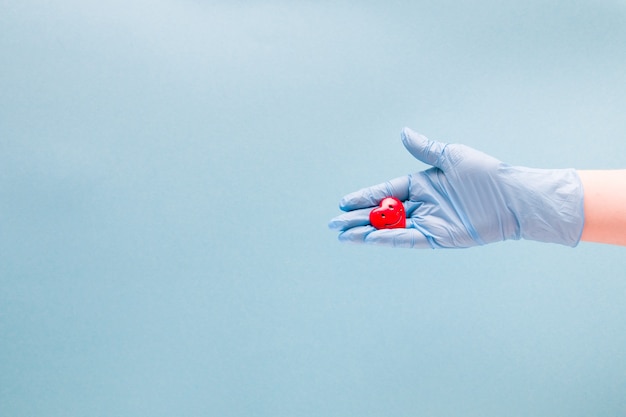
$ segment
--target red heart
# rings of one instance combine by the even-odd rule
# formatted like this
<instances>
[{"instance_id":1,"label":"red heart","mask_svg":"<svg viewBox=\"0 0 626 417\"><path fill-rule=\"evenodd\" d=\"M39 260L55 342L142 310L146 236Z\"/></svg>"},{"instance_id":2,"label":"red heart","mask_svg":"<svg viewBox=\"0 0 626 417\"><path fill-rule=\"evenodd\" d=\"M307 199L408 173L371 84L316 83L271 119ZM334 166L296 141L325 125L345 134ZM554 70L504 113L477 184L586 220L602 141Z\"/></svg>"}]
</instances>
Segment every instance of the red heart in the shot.
<instances>
[{"instance_id":1,"label":"red heart","mask_svg":"<svg viewBox=\"0 0 626 417\"><path fill-rule=\"evenodd\" d=\"M394 197L387 197L380 202L378 207L372 210L369 217L371 225L378 229L382 229L405 228L406 222L405 210L401 201Z\"/></svg>"}]
</instances>

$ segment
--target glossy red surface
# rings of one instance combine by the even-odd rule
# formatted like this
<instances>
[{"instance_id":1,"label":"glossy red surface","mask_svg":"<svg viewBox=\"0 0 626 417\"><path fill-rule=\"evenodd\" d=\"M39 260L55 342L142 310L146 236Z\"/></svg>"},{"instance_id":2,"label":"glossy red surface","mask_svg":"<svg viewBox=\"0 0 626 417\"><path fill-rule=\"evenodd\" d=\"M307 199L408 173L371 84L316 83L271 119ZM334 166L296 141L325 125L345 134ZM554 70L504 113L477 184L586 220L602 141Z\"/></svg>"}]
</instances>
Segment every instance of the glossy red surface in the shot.
<instances>
[{"instance_id":1,"label":"glossy red surface","mask_svg":"<svg viewBox=\"0 0 626 417\"><path fill-rule=\"evenodd\" d=\"M406 225L406 217L404 207L401 201L394 197L386 197L379 203L379 207L375 208L371 211L369 216L371 225L378 229L383 229L404 228Z\"/></svg>"}]
</instances>

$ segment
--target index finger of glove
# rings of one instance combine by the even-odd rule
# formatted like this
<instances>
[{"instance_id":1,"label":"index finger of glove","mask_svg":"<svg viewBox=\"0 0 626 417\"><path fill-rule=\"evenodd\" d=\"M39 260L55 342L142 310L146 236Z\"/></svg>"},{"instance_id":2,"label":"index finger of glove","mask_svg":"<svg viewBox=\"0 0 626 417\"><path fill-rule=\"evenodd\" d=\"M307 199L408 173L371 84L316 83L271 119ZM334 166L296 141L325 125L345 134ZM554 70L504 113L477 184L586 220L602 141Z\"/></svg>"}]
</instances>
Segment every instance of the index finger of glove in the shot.
<instances>
[{"instance_id":1,"label":"index finger of glove","mask_svg":"<svg viewBox=\"0 0 626 417\"><path fill-rule=\"evenodd\" d=\"M341 210L348 211L376 206L382 200L387 197L393 196L402 201L408 200L409 194L409 176L402 176L374 186L368 187L346 195L341 200L339 205Z\"/></svg>"}]
</instances>

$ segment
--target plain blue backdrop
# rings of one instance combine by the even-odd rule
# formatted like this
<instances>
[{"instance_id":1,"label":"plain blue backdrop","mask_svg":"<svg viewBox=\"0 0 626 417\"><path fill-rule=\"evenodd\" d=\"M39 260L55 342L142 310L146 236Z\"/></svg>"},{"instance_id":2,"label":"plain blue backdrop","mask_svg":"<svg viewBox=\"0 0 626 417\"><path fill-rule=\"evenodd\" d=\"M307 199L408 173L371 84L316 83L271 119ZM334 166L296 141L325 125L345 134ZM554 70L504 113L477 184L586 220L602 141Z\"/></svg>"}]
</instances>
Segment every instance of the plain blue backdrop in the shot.
<instances>
[{"instance_id":1,"label":"plain blue backdrop","mask_svg":"<svg viewBox=\"0 0 626 417\"><path fill-rule=\"evenodd\" d=\"M626 249L582 242L576 249L533 242L508 242L465 250L418 251L342 245L327 227L341 196L356 189L425 168L404 150L398 134L407 125L434 139L468 144L512 164L544 168L626 168L626 4L623 0L507 1L330 2L157 0L0 0L0 416L364 416L595 416L626 415Z\"/></svg>"}]
</instances>

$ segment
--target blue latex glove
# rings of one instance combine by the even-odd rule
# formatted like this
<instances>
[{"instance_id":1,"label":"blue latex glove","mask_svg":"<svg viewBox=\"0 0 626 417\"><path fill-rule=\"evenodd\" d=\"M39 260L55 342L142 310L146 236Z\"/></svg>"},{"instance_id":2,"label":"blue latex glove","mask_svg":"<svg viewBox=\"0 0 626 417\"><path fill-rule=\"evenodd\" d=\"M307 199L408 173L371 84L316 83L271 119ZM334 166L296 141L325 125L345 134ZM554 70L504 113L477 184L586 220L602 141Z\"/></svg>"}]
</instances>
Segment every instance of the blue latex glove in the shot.
<instances>
[{"instance_id":1,"label":"blue latex glove","mask_svg":"<svg viewBox=\"0 0 626 417\"><path fill-rule=\"evenodd\" d=\"M525 239L576 246L580 240L584 221L582 183L574 169L535 169L507 165L492 157L464 145L446 144L431 140L405 127L402 133L402 141L409 152L417 159L433 167L427 170L399 178L346 195L340 202L340 208L346 212L328 223L331 229L340 231L339 240L360 243L368 243L399 247L424 248L463 248L511 239ZM369 212L386 196L393 196L403 201L407 217L406 228L378 230L369 224Z\"/></svg>"}]
</instances>

